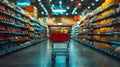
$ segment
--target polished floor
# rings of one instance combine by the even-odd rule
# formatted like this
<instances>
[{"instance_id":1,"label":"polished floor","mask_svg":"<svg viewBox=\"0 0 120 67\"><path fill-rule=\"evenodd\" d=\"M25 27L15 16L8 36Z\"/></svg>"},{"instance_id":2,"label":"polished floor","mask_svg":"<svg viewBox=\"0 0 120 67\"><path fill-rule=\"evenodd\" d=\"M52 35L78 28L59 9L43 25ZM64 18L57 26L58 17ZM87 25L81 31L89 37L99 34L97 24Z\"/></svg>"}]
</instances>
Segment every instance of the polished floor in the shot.
<instances>
[{"instance_id":1,"label":"polished floor","mask_svg":"<svg viewBox=\"0 0 120 67\"><path fill-rule=\"evenodd\" d=\"M84 46L73 40L71 40L70 45L70 58L69 65L66 65L65 57L64 56L60 57L61 56L56 57L55 67L120 67L120 61L117 60L111 57L104 54L100 53L99 52L85 46ZM50 64L52 64L51 59L51 46L49 40L47 40L35 45L22 50L11 54L2 58L0 58L0 67L54 67Z\"/></svg>"}]
</instances>

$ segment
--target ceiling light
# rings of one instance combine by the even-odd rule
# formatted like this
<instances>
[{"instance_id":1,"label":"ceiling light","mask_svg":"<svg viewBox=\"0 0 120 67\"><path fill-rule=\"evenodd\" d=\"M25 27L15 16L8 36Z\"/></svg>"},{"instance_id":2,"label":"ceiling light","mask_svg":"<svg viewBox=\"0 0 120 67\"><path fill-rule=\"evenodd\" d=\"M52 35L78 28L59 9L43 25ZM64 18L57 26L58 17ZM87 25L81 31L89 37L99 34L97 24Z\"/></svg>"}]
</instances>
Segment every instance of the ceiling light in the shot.
<instances>
[{"instance_id":1,"label":"ceiling light","mask_svg":"<svg viewBox=\"0 0 120 67\"><path fill-rule=\"evenodd\" d=\"M42 0L37 0L40 1Z\"/></svg>"},{"instance_id":2,"label":"ceiling light","mask_svg":"<svg viewBox=\"0 0 120 67\"><path fill-rule=\"evenodd\" d=\"M88 6L88 10L89 9L92 7Z\"/></svg>"},{"instance_id":3,"label":"ceiling light","mask_svg":"<svg viewBox=\"0 0 120 67\"><path fill-rule=\"evenodd\" d=\"M52 4L52 7L54 7L54 4Z\"/></svg>"},{"instance_id":4,"label":"ceiling light","mask_svg":"<svg viewBox=\"0 0 120 67\"><path fill-rule=\"evenodd\" d=\"M63 25L63 23L61 22L56 23L59 25Z\"/></svg>"},{"instance_id":5,"label":"ceiling light","mask_svg":"<svg viewBox=\"0 0 120 67\"><path fill-rule=\"evenodd\" d=\"M66 12L66 10L64 9L54 9L51 11L56 12Z\"/></svg>"},{"instance_id":6,"label":"ceiling light","mask_svg":"<svg viewBox=\"0 0 120 67\"><path fill-rule=\"evenodd\" d=\"M77 12L74 13L77 14Z\"/></svg>"},{"instance_id":7,"label":"ceiling light","mask_svg":"<svg viewBox=\"0 0 120 67\"><path fill-rule=\"evenodd\" d=\"M62 4L62 1L59 1L59 4Z\"/></svg>"},{"instance_id":8,"label":"ceiling light","mask_svg":"<svg viewBox=\"0 0 120 67\"><path fill-rule=\"evenodd\" d=\"M92 3L92 7L93 6L96 4Z\"/></svg>"},{"instance_id":9,"label":"ceiling light","mask_svg":"<svg viewBox=\"0 0 120 67\"><path fill-rule=\"evenodd\" d=\"M78 3L79 7L81 4L82 3Z\"/></svg>"},{"instance_id":10,"label":"ceiling light","mask_svg":"<svg viewBox=\"0 0 120 67\"><path fill-rule=\"evenodd\" d=\"M67 6L67 9L69 9L69 6Z\"/></svg>"},{"instance_id":11,"label":"ceiling light","mask_svg":"<svg viewBox=\"0 0 120 67\"><path fill-rule=\"evenodd\" d=\"M52 0L48 0L51 2L52 2Z\"/></svg>"},{"instance_id":12,"label":"ceiling light","mask_svg":"<svg viewBox=\"0 0 120 67\"><path fill-rule=\"evenodd\" d=\"M99 0L96 0L97 3Z\"/></svg>"},{"instance_id":13,"label":"ceiling light","mask_svg":"<svg viewBox=\"0 0 120 67\"><path fill-rule=\"evenodd\" d=\"M68 15L68 13L65 14Z\"/></svg>"},{"instance_id":14,"label":"ceiling light","mask_svg":"<svg viewBox=\"0 0 120 67\"><path fill-rule=\"evenodd\" d=\"M20 6L24 5L29 6L31 4L29 3L19 3L18 1L17 5L22 5Z\"/></svg>"},{"instance_id":15,"label":"ceiling light","mask_svg":"<svg viewBox=\"0 0 120 67\"><path fill-rule=\"evenodd\" d=\"M41 12L41 14L44 14L44 12Z\"/></svg>"},{"instance_id":16,"label":"ceiling light","mask_svg":"<svg viewBox=\"0 0 120 67\"><path fill-rule=\"evenodd\" d=\"M70 0L73 1L75 0Z\"/></svg>"},{"instance_id":17,"label":"ceiling light","mask_svg":"<svg viewBox=\"0 0 120 67\"><path fill-rule=\"evenodd\" d=\"M80 0L83 1L85 0Z\"/></svg>"},{"instance_id":18,"label":"ceiling light","mask_svg":"<svg viewBox=\"0 0 120 67\"><path fill-rule=\"evenodd\" d=\"M43 7L43 5L40 6Z\"/></svg>"},{"instance_id":19,"label":"ceiling light","mask_svg":"<svg viewBox=\"0 0 120 67\"><path fill-rule=\"evenodd\" d=\"M73 15L74 13L77 9L78 8L74 8L72 12Z\"/></svg>"}]
</instances>

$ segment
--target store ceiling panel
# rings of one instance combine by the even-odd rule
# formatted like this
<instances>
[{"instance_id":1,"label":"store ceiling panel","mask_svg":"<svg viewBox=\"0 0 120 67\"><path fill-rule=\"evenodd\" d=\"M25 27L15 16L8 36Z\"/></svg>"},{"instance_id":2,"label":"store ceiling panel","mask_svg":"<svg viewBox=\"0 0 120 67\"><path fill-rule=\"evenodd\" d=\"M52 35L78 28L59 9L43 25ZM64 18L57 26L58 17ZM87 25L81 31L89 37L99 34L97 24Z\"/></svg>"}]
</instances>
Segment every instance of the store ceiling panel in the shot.
<instances>
[{"instance_id":1,"label":"store ceiling panel","mask_svg":"<svg viewBox=\"0 0 120 67\"><path fill-rule=\"evenodd\" d=\"M94 10L95 9L102 4L105 0L31 0L32 2L31 3L37 7L38 7L39 12L38 10L39 17L40 16L45 16L49 14L53 16L71 16L79 14L82 14L82 12L90 10Z\"/></svg>"}]
</instances>

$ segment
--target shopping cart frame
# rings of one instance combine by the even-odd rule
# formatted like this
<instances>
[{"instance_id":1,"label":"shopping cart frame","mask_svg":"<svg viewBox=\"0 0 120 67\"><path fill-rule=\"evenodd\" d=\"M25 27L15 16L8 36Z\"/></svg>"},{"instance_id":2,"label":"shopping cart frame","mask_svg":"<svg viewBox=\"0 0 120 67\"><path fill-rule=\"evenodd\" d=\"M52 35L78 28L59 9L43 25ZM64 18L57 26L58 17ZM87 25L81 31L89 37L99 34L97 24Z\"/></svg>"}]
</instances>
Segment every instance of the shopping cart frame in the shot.
<instances>
[{"instance_id":1,"label":"shopping cart frame","mask_svg":"<svg viewBox=\"0 0 120 67\"><path fill-rule=\"evenodd\" d=\"M66 56L66 62L69 62L69 48L70 38L69 34L71 34L69 32L66 34L57 33L57 34L52 33L51 28L54 27L67 27L71 28L71 26L59 25L53 25L49 26L50 37L51 47L52 45L52 50L51 55L52 61L54 64L56 56ZM54 48L54 43L67 43L66 48ZM60 38L60 39L59 40L59 38Z\"/></svg>"}]
</instances>

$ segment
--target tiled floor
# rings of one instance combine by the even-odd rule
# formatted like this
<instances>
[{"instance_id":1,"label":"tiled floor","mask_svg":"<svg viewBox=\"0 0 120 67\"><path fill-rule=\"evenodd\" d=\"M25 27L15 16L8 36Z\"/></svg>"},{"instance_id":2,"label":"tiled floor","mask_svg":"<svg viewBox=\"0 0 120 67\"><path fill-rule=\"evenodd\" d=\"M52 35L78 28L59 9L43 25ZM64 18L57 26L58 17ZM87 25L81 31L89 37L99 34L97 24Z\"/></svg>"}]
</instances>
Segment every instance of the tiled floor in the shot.
<instances>
[{"instance_id":1,"label":"tiled floor","mask_svg":"<svg viewBox=\"0 0 120 67\"><path fill-rule=\"evenodd\" d=\"M36 45L22 50L9 55L2 58L0 58L0 67L52 67L51 64L51 46L49 41L44 41ZM97 51L95 51L92 49L82 45L77 42L73 40L71 40L70 45L70 58L69 67L120 67L120 61L114 59L110 57L105 55L105 54L100 53ZM56 60L55 65L56 63L55 67L68 67L66 66L65 57L57 57Z\"/></svg>"}]
</instances>

